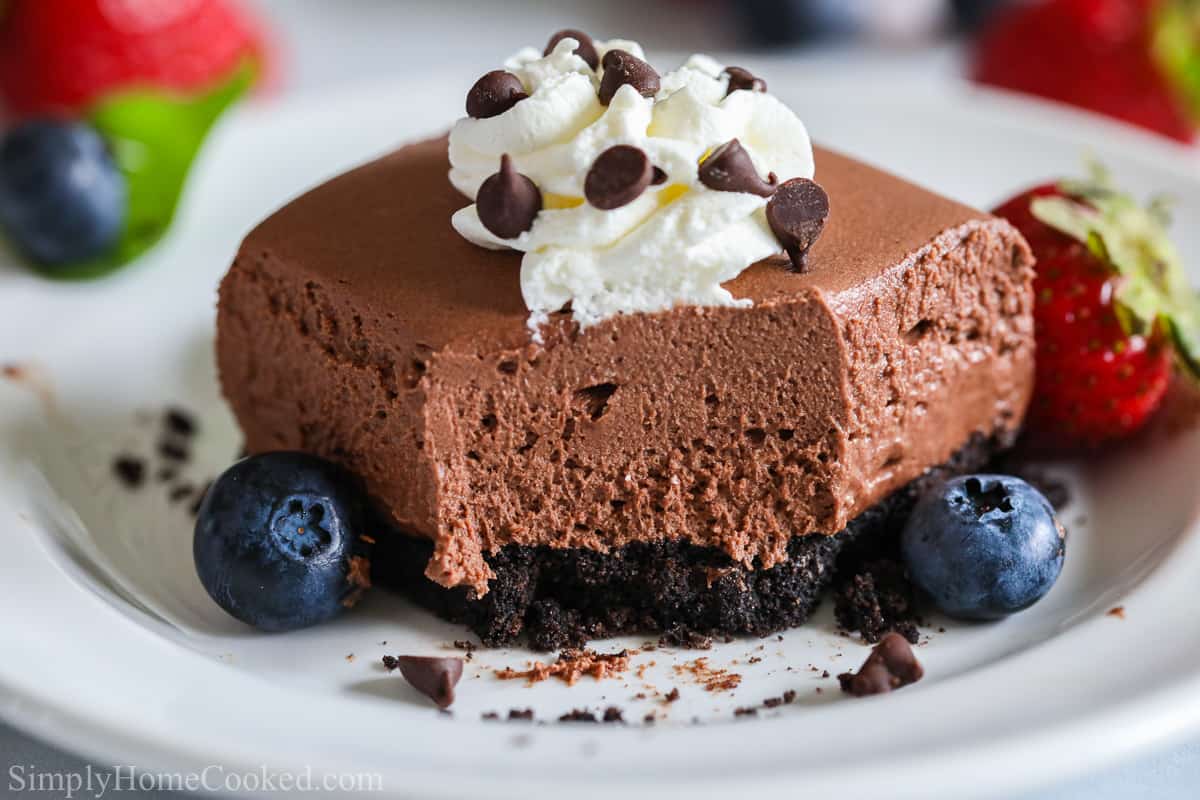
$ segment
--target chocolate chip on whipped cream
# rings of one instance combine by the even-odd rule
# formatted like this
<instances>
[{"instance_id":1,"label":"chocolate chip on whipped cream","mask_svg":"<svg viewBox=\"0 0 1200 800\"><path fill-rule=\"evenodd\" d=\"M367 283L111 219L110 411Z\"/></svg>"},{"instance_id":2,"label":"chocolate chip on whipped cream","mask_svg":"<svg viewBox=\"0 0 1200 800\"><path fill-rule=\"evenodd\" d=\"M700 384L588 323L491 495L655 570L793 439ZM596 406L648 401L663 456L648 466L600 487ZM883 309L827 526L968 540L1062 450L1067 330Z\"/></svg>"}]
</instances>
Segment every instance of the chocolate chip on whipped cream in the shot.
<instances>
[{"instance_id":1,"label":"chocolate chip on whipped cream","mask_svg":"<svg viewBox=\"0 0 1200 800\"><path fill-rule=\"evenodd\" d=\"M621 314L652 313L678 307L734 307L753 304L725 287L752 264L777 255L783 247L767 220L765 176L775 172L779 180L814 177L813 149L804 125L788 107L766 91L727 91L730 80L723 65L703 55L693 55L676 69L659 76L646 62L645 52L635 41L613 40L592 42L605 68L598 74L576 50L580 38L564 36L548 50L525 48L503 62L503 69L517 78L529 96L496 117L459 119L449 137L450 181L467 199L479 196L482 184L492 178L502 154L510 157L512 170L528 178L541 194L540 214L528 203L520 225L497 225L495 197L462 208L452 216L453 227L467 240L483 248L521 251L520 287L533 340L540 341L542 326L564 307L581 330ZM622 195L610 192L596 205L597 162L606 151L623 145L642 152L650 164L650 185L642 186L644 168L639 158ZM736 138L750 167L718 170L727 159L709 154Z\"/></svg>"},{"instance_id":2,"label":"chocolate chip on whipped cream","mask_svg":"<svg viewBox=\"0 0 1200 800\"><path fill-rule=\"evenodd\" d=\"M501 239L512 239L529 230L542 207L542 194L532 180L516 171L511 158L505 153L501 158L500 170L483 182L476 197L476 205L480 220L487 229Z\"/></svg>"},{"instance_id":3,"label":"chocolate chip on whipped cream","mask_svg":"<svg viewBox=\"0 0 1200 800\"><path fill-rule=\"evenodd\" d=\"M587 34L575 29L564 29L553 34L543 52L543 56L549 56L561 41L568 38L573 39L577 42L576 48L572 51L574 55L578 55L593 71L599 67L600 61L593 39Z\"/></svg>"},{"instance_id":4,"label":"chocolate chip on whipped cream","mask_svg":"<svg viewBox=\"0 0 1200 800\"><path fill-rule=\"evenodd\" d=\"M699 165L699 181L715 191L752 193L764 197L770 197L776 190L778 180L774 173L770 173L767 180L762 179L749 155L735 137L717 148Z\"/></svg>"},{"instance_id":5,"label":"chocolate chip on whipped cream","mask_svg":"<svg viewBox=\"0 0 1200 800\"><path fill-rule=\"evenodd\" d=\"M528 97L519 78L506 70L493 70L482 76L469 90L466 100L466 113L470 118L483 119L497 116L508 110L518 102Z\"/></svg>"},{"instance_id":6,"label":"chocolate chip on whipped cream","mask_svg":"<svg viewBox=\"0 0 1200 800\"><path fill-rule=\"evenodd\" d=\"M807 272L807 254L822 232L830 210L828 197L824 189L813 181L805 178L794 178L780 185L767 204L766 216L772 230L791 259L795 269L802 273Z\"/></svg>"},{"instance_id":7,"label":"chocolate chip on whipped cream","mask_svg":"<svg viewBox=\"0 0 1200 800\"><path fill-rule=\"evenodd\" d=\"M730 66L724 69L724 74L728 75L727 95L735 91L744 90L759 92L767 92L767 82L742 67Z\"/></svg>"},{"instance_id":8,"label":"chocolate chip on whipped cream","mask_svg":"<svg viewBox=\"0 0 1200 800\"><path fill-rule=\"evenodd\" d=\"M622 207L636 200L654 180L654 169L645 152L631 145L617 145L606 150L598 157L587 174L584 184L584 195L589 204L599 209L610 210Z\"/></svg>"},{"instance_id":9,"label":"chocolate chip on whipped cream","mask_svg":"<svg viewBox=\"0 0 1200 800\"><path fill-rule=\"evenodd\" d=\"M660 91L660 77L650 64L625 50L615 49L605 53L602 61L603 73L599 89L599 99L602 105L609 105L620 86L630 85L643 97L652 98Z\"/></svg>"}]
</instances>

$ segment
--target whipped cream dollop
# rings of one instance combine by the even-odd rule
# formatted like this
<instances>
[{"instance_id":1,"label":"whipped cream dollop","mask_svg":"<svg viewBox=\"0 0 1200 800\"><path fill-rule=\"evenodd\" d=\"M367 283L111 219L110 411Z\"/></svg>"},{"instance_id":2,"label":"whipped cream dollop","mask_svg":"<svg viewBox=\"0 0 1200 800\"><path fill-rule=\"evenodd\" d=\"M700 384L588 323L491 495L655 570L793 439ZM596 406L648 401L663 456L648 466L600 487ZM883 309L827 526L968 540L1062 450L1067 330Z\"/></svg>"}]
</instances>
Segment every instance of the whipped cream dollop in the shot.
<instances>
[{"instance_id":1,"label":"whipped cream dollop","mask_svg":"<svg viewBox=\"0 0 1200 800\"><path fill-rule=\"evenodd\" d=\"M751 301L735 299L722 285L756 262L783 249L766 218L767 197L751 191L718 191L701 181L699 166L720 145L737 138L761 179L813 178L814 164L810 138L798 116L755 81L752 88L730 91L730 73L709 57L694 54L678 69L662 76L654 96L643 96L636 85L620 85L606 107L599 98L605 54L616 49L643 59L638 43L618 40L593 43L602 64L595 70L575 51L581 43L570 37L561 39L546 56L532 48L523 49L505 63L505 70L520 80L526 94L502 112L486 118L463 118L455 124L449 139L450 179L458 190L473 200L507 154L516 172L534 182L543 202L527 230L512 238L499 238L482 221L475 203L455 213L451 223L462 236L482 247L523 251L520 284L535 336L539 325L569 303L574 318L583 329L617 314L662 311L678 305L716 306L749 305ZM605 211L585 198L585 179L600 155L619 144L640 148L655 168L655 181L630 202Z\"/></svg>"}]
</instances>

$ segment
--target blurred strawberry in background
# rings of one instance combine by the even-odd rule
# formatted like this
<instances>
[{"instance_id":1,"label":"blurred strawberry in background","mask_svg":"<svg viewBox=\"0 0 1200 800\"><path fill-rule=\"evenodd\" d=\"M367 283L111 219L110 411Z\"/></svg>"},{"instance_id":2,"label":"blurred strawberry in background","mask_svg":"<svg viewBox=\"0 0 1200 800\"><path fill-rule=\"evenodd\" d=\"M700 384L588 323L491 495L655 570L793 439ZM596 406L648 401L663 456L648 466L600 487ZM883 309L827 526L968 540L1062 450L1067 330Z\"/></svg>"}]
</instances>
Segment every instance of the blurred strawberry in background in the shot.
<instances>
[{"instance_id":1,"label":"blurred strawberry in background","mask_svg":"<svg viewBox=\"0 0 1200 800\"><path fill-rule=\"evenodd\" d=\"M1193 141L1200 102L1200 4L1192 0L1045 0L1010 5L995 16L977 42L971 72L979 82L1056 100L1114 117L1184 142Z\"/></svg>"},{"instance_id":2,"label":"blurred strawberry in background","mask_svg":"<svg viewBox=\"0 0 1200 800\"><path fill-rule=\"evenodd\" d=\"M10 0L0 23L0 95L8 112L20 116L55 114L76 115L111 91L147 87L186 94L206 90L227 79L248 60L261 61L265 41L257 24L240 7L227 0Z\"/></svg>"},{"instance_id":3,"label":"blurred strawberry in background","mask_svg":"<svg viewBox=\"0 0 1200 800\"><path fill-rule=\"evenodd\" d=\"M261 26L234 0L0 0L0 107L10 126L0 141L0 228L15 250L37 271L54 278L88 278L104 275L138 257L159 241L169 228L192 163L216 121L268 69L268 50Z\"/></svg>"}]
</instances>

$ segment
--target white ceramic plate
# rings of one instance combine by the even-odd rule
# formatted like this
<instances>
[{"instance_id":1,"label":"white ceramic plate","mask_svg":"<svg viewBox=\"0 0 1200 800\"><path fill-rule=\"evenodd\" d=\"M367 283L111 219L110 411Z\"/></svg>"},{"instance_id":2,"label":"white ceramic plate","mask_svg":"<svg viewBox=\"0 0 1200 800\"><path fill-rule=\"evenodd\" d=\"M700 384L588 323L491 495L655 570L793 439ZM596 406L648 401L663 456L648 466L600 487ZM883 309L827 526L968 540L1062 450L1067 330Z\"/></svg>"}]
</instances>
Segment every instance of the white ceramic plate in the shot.
<instances>
[{"instance_id":1,"label":"white ceramic plate","mask_svg":"<svg viewBox=\"0 0 1200 800\"><path fill-rule=\"evenodd\" d=\"M423 76L422 81L244 111L219 131L196 174L175 233L144 262L101 283L54 285L0 262L0 362L21 364L28 377L0 385L0 715L38 736L102 761L176 773L221 764L226 773L368 774L387 794L424 797L649 795L672 791L713 798L764 789L811 797L1004 794L1096 766L1197 727L1200 717L1200 630L1193 610L1200 541L1194 533L1200 441L1195 435L1125 454L1078 473L1067 569L1049 597L1029 611L997 625L933 628L919 652L928 672L924 682L888 696L853 701L820 674L858 667L867 648L834 632L827 608L814 623L778 638L737 640L704 653L659 650L634 656L643 673L567 686L498 681L492 669L526 662L530 653L478 652L462 682L453 716L442 715L377 662L382 653L440 653L464 633L379 591L337 624L291 635L260 636L231 622L208 601L191 571L190 516L155 483L135 494L117 488L108 467L116 451L149 452L155 436L146 414L173 402L199 411L205 429L186 479L198 484L233 459L238 435L216 392L211 355L214 287L248 226L302 188L407 139L436 131L457 113L464 81ZM1200 214L1200 173L1191 152L1083 115L962 89L947 97L909 88L793 83L776 76L771 86L799 111L816 138L983 207L1028 183L1076 169L1087 150L1101 157L1135 190L1173 193L1183 220ZM675 669L702 656L743 676L734 692L709 693ZM558 725L552 720L569 709L625 708L629 726ZM482 722L481 712L531 706L547 726ZM796 703L735 721L732 711L791 689L798 691ZM1181 224L1178 243L1200 268L1200 229ZM683 697L667 708L655 695L674 687ZM627 640L598 645L602 651L641 643ZM639 724L650 710L661 716L654 727ZM1125 619L1105 613L1123 604Z\"/></svg>"}]
</instances>

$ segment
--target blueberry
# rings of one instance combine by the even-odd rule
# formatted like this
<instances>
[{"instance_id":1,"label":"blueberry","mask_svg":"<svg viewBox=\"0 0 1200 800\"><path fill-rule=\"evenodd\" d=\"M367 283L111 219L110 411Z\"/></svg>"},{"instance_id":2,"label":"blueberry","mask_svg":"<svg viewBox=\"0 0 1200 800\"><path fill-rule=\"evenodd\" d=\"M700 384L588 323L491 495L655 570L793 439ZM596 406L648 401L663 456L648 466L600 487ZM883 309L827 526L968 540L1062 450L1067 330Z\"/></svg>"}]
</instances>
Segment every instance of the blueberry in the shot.
<instances>
[{"instance_id":1,"label":"blueberry","mask_svg":"<svg viewBox=\"0 0 1200 800\"><path fill-rule=\"evenodd\" d=\"M34 261L50 266L70 264L99 256L115 244L121 235L127 206L126 183L101 136L85 124L52 120L33 120L14 128L0 143L0 222L15 246Z\"/></svg>"},{"instance_id":2,"label":"blueberry","mask_svg":"<svg viewBox=\"0 0 1200 800\"><path fill-rule=\"evenodd\" d=\"M974 620L998 619L1026 608L1045 595L1059 576L1065 556L1065 536L1047 499L1027 482L1011 476L982 474L953 479L919 500L901 536L901 550L913 582L950 616Z\"/></svg>"},{"instance_id":3,"label":"blueberry","mask_svg":"<svg viewBox=\"0 0 1200 800\"><path fill-rule=\"evenodd\" d=\"M306 627L330 619L355 602L367 584L369 543L364 537L371 519L365 495L357 479L339 467L307 453L275 452L248 457L227 470L213 483L199 509L193 546L194 561L201 583L216 602L234 617L264 631L285 631Z\"/></svg>"}]
</instances>

